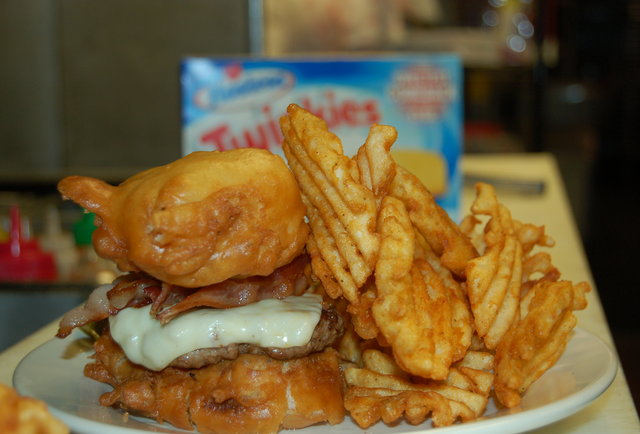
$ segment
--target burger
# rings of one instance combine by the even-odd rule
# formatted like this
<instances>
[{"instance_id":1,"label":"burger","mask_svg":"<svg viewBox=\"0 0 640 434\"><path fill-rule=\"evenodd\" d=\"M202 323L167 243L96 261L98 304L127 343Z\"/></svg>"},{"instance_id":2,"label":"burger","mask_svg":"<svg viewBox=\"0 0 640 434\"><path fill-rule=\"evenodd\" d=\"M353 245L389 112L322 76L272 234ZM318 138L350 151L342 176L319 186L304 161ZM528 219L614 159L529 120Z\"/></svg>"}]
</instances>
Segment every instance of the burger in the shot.
<instances>
[{"instance_id":1,"label":"burger","mask_svg":"<svg viewBox=\"0 0 640 434\"><path fill-rule=\"evenodd\" d=\"M139 173L115 187L92 177L72 176L62 179L57 186L61 194L97 216L92 245L100 256L114 261L123 273L113 283L96 288L85 303L62 317L57 336L66 338L75 328L99 324L93 359L85 368L85 375L112 387L98 399L101 404L183 428L215 433L275 432L283 428L300 428L319 423L337 424L344 419L343 387L337 352L332 347L345 328L340 315L322 296L309 267L305 246L309 231L297 183L282 159L266 150L242 149L229 151L194 152L174 162Z\"/></svg>"}]
</instances>

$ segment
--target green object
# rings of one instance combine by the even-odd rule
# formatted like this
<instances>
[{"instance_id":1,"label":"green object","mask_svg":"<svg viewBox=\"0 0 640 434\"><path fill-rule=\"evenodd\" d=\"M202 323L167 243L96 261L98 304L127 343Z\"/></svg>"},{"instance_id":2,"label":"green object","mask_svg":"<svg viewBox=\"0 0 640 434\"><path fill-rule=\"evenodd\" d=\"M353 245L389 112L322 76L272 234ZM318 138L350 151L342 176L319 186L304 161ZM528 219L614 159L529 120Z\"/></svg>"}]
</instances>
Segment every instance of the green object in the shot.
<instances>
[{"instance_id":1,"label":"green object","mask_svg":"<svg viewBox=\"0 0 640 434\"><path fill-rule=\"evenodd\" d=\"M93 232L96 228L95 221L95 213L84 213L81 219L77 221L73 224L73 232L76 245L81 246L86 246L92 244L92 236Z\"/></svg>"}]
</instances>

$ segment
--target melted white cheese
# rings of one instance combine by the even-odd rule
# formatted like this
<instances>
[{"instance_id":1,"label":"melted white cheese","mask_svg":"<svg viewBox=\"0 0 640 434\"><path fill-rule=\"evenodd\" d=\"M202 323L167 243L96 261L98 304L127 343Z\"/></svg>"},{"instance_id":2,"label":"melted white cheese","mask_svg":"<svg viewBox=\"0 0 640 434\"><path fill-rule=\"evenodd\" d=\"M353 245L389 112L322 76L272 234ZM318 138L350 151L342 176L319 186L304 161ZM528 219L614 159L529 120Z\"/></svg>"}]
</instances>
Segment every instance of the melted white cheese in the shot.
<instances>
[{"instance_id":1,"label":"melted white cheese","mask_svg":"<svg viewBox=\"0 0 640 434\"><path fill-rule=\"evenodd\" d=\"M177 357L199 348L220 347L236 343L244 343L267 347L284 348L303 345L308 343L319 320L321 312L321 296L314 294L305 294L301 296L291 296L281 300L275 299L267 299L244 306L227 309L214 309L204 308L184 313L164 325L150 315L150 305L140 308L127 308L109 318L110 328L112 337L123 349L129 360L153 370L161 370Z\"/></svg>"}]
</instances>

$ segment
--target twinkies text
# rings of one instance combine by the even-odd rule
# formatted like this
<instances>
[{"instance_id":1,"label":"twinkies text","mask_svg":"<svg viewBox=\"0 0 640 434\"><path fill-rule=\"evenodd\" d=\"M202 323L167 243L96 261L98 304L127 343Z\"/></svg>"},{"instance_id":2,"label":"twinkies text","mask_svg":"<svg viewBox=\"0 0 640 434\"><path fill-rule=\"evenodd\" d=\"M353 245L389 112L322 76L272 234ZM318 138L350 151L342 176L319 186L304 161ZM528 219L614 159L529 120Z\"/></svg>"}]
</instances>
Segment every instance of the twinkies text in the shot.
<instances>
[{"instance_id":1,"label":"twinkies text","mask_svg":"<svg viewBox=\"0 0 640 434\"><path fill-rule=\"evenodd\" d=\"M281 147L283 137L279 125L279 118L283 113L275 114L271 106L266 105L261 108L260 120L250 125L239 126L229 122L224 122L205 130L200 136L200 147L221 151L242 148L253 148L272 149ZM302 107L322 118L327 122L329 129L345 126L351 127L368 126L381 121L381 115L377 101L373 99L358 101L351 99L344 99L340 100L331 92L327 92L321 102L315 102L309 97L302 97L299 102Z\"/></svg>"}]
</instances>

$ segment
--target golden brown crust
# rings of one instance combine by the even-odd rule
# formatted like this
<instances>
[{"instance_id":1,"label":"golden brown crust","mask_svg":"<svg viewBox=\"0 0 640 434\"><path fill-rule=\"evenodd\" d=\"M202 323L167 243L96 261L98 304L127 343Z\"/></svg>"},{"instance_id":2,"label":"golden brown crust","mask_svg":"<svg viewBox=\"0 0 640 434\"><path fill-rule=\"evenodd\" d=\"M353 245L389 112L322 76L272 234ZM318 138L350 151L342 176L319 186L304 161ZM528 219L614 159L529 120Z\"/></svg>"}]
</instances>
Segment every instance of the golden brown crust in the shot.
<instances>
[{"instance_id":1,"label":"golden brown crust","mask_svg":"<svg viewBox=\"0 0 640 434\"><path fill-rule=\"evenodd\" d=\"M402 167L396 166L396 175L390 187L390 195L402 200L408 211L413 224L440 259L443 265L460 278L465 278L465 268L468 261L479 255L469 239L449 216L444 209L437 204L432 194L420 181L417 177Z\"/></svg>"},{"instance_id":2,"label":"golden brown crust","mask_svg":"<svg viewBox=\"0 0 640 434\"><path fill-rule=\"evenodd\" d=\"M122 271L144 271L163 281L187 287L204 286L237 276L270 274L274 269L287 263L302 252L309 232L304 217L305 211L296 182L281 158L265 150L253 149L240 149L226 152L194 152L172 163L142 172L115 187L93 178L74 176L62 179L57 187L63 196L76 202L89 211L96 213L99 226L94 233L93 239L96 250L103 257L114 260Z\"/></svg>"},{"instance_id":3,"label":"golden brown crust","mask_svg":"<svg viewBox=\"0 0 640 434\"><path fill-rule=\"evenodd\" d=\"M69 432L68 428L61 422L50 414L45 403L34 398L19 396L15 390L0 383L0 433L7 434L26 434L30 433L49 434L65 434Z\"/></svg>"},{"instance_id":4,"label":"golden brown crust","mask_svg":"<svg viewBox=\"0 0 640 434\"><path fill-rule=\"evenodd\" d=\"M263 355L244 354L232 361L225 361L202 368L189 370L173 368L167 368L159 372L150 371L128 361L120 348L106 333L96 343L96 361L85 367L85 375L96 380L107 383L114 387L113 391L103 394L99 401L102 405L119 407L130 412L170 423L182 429L197 428L200 432L233 433L253 432L274 433L283 428L300 428L322 422L333 424L340 423L344 419L343 384L337 352L331 349L302 358L285 361L279 361Z\"/></svg>"}]
</instances>

